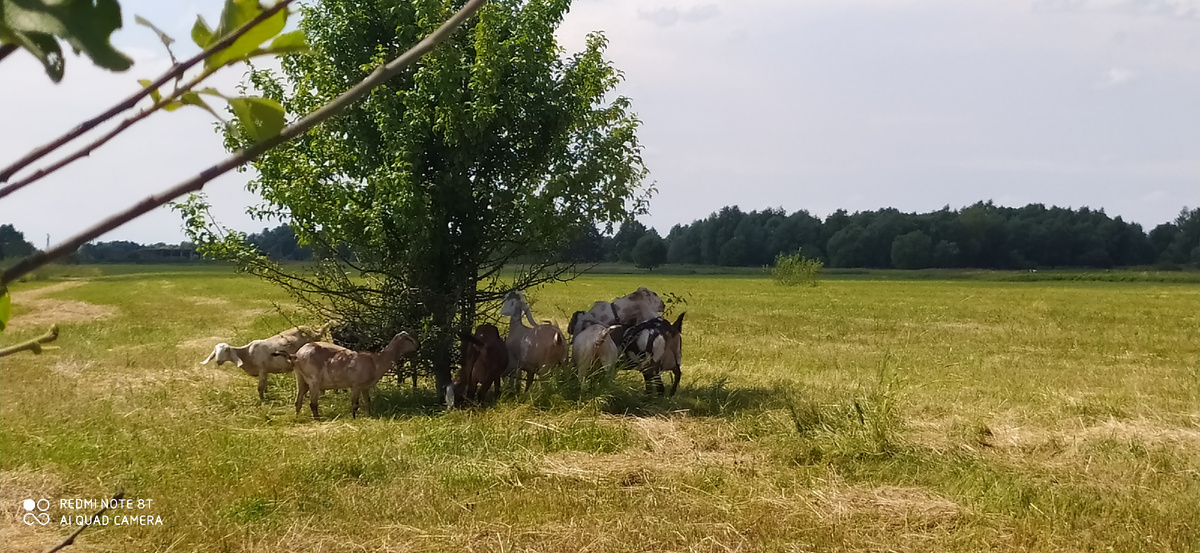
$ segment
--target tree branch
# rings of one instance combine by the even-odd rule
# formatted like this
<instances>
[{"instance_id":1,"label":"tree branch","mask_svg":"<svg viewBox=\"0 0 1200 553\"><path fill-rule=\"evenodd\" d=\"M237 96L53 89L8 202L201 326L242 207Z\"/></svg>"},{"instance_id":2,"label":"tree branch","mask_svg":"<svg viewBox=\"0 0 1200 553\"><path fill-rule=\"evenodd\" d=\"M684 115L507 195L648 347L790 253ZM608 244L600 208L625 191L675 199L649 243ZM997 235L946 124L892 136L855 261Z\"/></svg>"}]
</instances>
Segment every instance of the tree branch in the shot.
<instances>
[{"instance_id":1,"label":"tree branch","mask_svg":"<svg viewBox=\"0 0 1200 553\"><path fill-rule=\"evenodd\" d=\"M74 540L85 530L89 527L94 520L104 513L108 509L108 505L102 508L94 515L88 519L87 523L82 526L73 533L67 539L45 553L55 553L69 546L74 544ZM124 497L124 491L118 491L113 497L109 504L113 502L118 501Z\"/></svg>"},{"instance_id":2,"label":"tree branch","mask_svg":"<svg viewBox=\"0 0 1200 553\"><path fill-rule=\"evenodd\" d=\"M196 55L174 66L147 86L101 114L80 124L55 140L35 149L7 167L0 171L0 182L7 183L15 173L120 113L133 108L137 102L173 79L180 77L184 72L211 55L232 45L235 41L254 27L285 8L296 0L279 0L276 4L268 8L244 25L230 33ZM17 189L6 186L0 190L1 199Z\"/></svg>"},{"instance_id":3,"label":"tree branch","mask_svg":"<svg viewBox=\"0 0 1200 553\"><path fill-rule=\"evenodd\" d=\"M75 251L82 245L184 194L201 190L206 183L236 167L254 160L267 151L302 134L318 124L344 111L352 103L369 93L372 89L397 75L452 34L463 22L485 4L488 0L470 0L444 24L413 47L385 65L377 68L366 78L340 96L287 127L278 135L236 152L228 158L193 177L159 194L147 198L122 212L110 217L55 247L23 259L0 275L0 287L41 266Z\"/></svg>"},{"instance_id":4,"label":"tree branch","mask_svg":"<svg viewBox=\"0 0 1200 553\"><path fill-rule=\"evenodd\" d=\"M29 350L36 354L42 353L42 349L41 344L51 342L57 339L58 335L58 329L57 325L51 325L50 329L43 335L15 345L0 349L0 357L6 356L23 351Z\"/></svg>"}]
</instances>

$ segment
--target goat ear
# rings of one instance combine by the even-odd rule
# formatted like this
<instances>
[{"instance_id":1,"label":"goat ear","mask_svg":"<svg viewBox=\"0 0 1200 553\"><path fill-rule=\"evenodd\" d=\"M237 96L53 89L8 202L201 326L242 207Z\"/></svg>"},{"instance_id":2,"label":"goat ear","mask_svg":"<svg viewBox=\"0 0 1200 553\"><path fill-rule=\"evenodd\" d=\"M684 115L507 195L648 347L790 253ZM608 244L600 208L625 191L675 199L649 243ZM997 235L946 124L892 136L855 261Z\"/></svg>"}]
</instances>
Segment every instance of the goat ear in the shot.
<instances>
[{"instance_id":1,"label":"goat ear","mask_svg":"<svg viewBox=\"0 0 1200 553\"><path fill-rule=\"evenodd\" d=\"M682 312L677 319L672 325L676 332L681 333L682 331L682 326L684 318L687 312Z\"/></svg>"}]
</instances>

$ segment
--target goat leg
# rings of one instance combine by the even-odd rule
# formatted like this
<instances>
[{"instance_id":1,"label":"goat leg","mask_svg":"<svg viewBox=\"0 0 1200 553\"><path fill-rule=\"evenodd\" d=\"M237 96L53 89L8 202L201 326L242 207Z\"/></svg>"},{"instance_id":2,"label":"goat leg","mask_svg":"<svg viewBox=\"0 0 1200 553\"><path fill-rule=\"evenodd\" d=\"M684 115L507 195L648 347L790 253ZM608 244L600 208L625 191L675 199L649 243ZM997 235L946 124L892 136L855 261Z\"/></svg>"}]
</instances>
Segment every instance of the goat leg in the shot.
<instances>
[{"instance_id":1,"label":"goat leg","mask_svg":"<svg viewBox=\"0 0 1200 553\"><path fill-rule=\"evenodd\" d=\"M672 386L670 392L669 396L674 396L677 390L679 383L681 375L681 368L676 368L672 370L674 377Z\"/></svg>"},{"instance_id":2,"label":"goat leg","mask_svg":"<svg viewBox=\"0 0 1200 553\"><path fill-rule=\"evenodd\" d=\"M365 411L368 415L372 415L371 401L370 392L369 388L362 391L362 397L365 403Z\"/></svg>"},{"instance_id":3,"label":"goat leg","mask_svg":"<svg viewBox=\"0 0 1200 553\"><path fill-rule=\"evenodd\" d=\"M356 418L356 414L359 404L359 399L362 392L356 387L352 389L351 393L352 413L352 418Z\"/></svg>"},{"instance_id":4,"label":"goat leg","mask_svg":"<svg viewBox=\"0 0 1200 553\"><path fill-rule=\"evenodd\" d=\"M258 379L258 392L260 399L260 403L265 401L265 396L267 388L269 374L264 366L259 372Z\"/></svg>"},{"instance_id":5,"label":"goat leg","mask_svg":"<svg viewBox=\"0 0 1200 553\"><path fill-rule=\"evenodd\" d=\"M318 401L320 396L320 387L310 387L309 392L310 406L312 413L314 419L319 419Z\"/></svg>"},{"instance_id":6,"label":"goat leg","mask_svg":"<svg viewBox=\"0 0 1200 553\"><path fill-rule=\"evenodd\" d=\"M307 383L301 375L297 374L296 376L297 382L297 395L295 403L296 414L299 415L302 407L303 398L308 393L308 387Z\"/></svg>"}]
</instances>

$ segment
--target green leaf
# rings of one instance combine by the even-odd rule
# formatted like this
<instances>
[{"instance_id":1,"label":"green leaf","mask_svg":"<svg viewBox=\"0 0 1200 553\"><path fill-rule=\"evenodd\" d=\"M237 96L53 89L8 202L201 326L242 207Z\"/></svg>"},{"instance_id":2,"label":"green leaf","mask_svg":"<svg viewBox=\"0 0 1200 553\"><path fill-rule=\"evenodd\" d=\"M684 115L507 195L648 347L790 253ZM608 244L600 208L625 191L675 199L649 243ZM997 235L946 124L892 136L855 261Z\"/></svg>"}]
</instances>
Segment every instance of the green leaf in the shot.
<instances>
[{"instance_id":1,"label":"green leaf","mask_svg":"<svg viewBox=\"0 0 1200 553\"><path fill-rule=\"evenodd\" d=\"M0 0L4 6L4 23L12 34L40 34L64 39L75 51L84 53L98 66L114 71L124 71L132 65L132 60L114 48L110 42L111 34L122 26L120 6L116 0L83 0L48 2L41 0ZM38 39L43 50L49 51L45 39Z\"/></svg>"},{"instance_id":2,"label":"green leaf","mask_svg":"<svg viewBox=\"0 0 1200 553\"><path fill-rule=\"evenodd\" d=\"M266 41L279 34L286 24L288 10L284 9L256 25L236 40L232 45L209 56L205 61L206 70L216 68L230 62L244 59ZM258 0L226 0L219 25L215 33L215 37L223 37L243 26L263 12Z\"/></svg>"},{"instance_id":3,"label":"green leaf","mask_svg":"<svg viewBox=\"0 0 1200 553\"><path fill-rule=\"evenodd\" d=\"M283 107L277 102L270 99L258 97L230 98L228 101L236 116L251 137L256 141L261 141L277 135L284 126L285 122L285 113Z\"/></svg>"},{"instance_id":4,"label":"green leaf","mask_svg":"<svg viewBox=\"0 0 1200 553\"><path fill-rule=\"evenodd\" d=\"M149 93L154 103L158 103L161 99L161 93L156 89L149 91ZM147 79L139 79L137 83L141 84L144 88L148 88L153 82Z\"/></svg>"},{"instance_id":5,"label":"green leaf","mask_svg":"<svg viewBox=\"0 0 1200 553\"><path fill-rule=\"evenodd\" d=\"M41 33L24 33L14 32L4 33L3 42L11 42L17 44L27 50L41 62L45 69L47 74L54 82L58 82L62 79L64 68L64 59L59 44L53 36Z\"/></svg>"},{"instance_id":6,"label":"green leaf","mask_svg":"<svg viewBox=\"0 0 1200 553\"><path fill-rule=\"evenodd\" d=\"M191 36L195 44L202 49L206 49L213 40L213 32L204 20L202 16L198 15L191 32Z\"/></svg>"},{"instance_id":7,"label":"green leaf","mask_svg":"<svg viewBox=\"0 0 1200 553\"><path fill-rule=\"evenodd\" d=\"M183 92L179 100L185 105L193 105L201 108L207 111L215 117L221 119L214 109L213 109L200 97L199 93L193 91Z\"/></svg>"},{"instance_id":8,"label":"green leaf","mask_svg":"<svg viewBox=\"0 0 1200 553\"><path fill-rule=\"evenodd\" d=\"M272 54L295 53L309 53L310 51L303 31L298 30L282 34L276 37L265 51Z\"/></svg>"},{"instance_id":9,"label":"green leaf","mask_svg":"<svg viewBox=\"0 0 1200 553\"><path fill-rule=\"evenodd\" d=\"M175 42L173 38L144 18L139 15L135 15L135 22L138 24L149 28L156 33L167 51L173 63L178 63L171 48L171 44Z\"/></svg>"},{"instance_id":10,"label":"green leaf","mask_svg":"<svg viewBox=\"0 0 1200 553\"><path fill-rule=\"evenodd\" d=\"M163 44L169 48L170 45L176 41L163 31L147 20L139 15L135 15L135 22L140 25L146 26L155 32L158 36Z\"/></svg>"},{"instance_id":11,"label":"green leaf","mask_svg":"<svg viewBox=\"0 0 1200 553\"><path fill-rule=\"evenodd\" d=\"M0 297L0 332L3 332L7 325L11 317L11 301L9 292L6 289Z\"/></svg>"}]
</instances>

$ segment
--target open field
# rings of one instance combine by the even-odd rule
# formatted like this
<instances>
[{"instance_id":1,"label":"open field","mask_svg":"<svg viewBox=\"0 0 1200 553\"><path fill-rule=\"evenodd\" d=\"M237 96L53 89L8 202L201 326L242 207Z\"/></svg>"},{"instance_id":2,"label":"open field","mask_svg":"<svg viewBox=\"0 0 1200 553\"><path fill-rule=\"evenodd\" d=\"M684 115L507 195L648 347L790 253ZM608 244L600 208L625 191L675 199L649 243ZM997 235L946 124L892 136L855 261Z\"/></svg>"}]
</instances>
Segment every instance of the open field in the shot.
<instances>
[{"instance_id":1,"label":"open field","mask_svg":"<svg viewBox=\"0 0 1200 553\"><path fill-rule=\"evenodd\" d=\"M375 400L376 416L350 420L348 393L328 393L321 403L324 422L293 414L294 383L289 376L273 376L268 403L259 406L254 380L233 367L198 366L217 341L244 343L302 321L282 293L252 278L215 270L153 268L157 272L89 273L82 279L22 283L14 288L14 319L3 345L42 333L50 322L61 323L60 350L0 360L0 551L43 551L75 530L58 517L91 512L59 507L58 498L105 498L122 487L130 498L154 500L141 514L161 516L162 526L94 526L67 551L877 551L1195 551L1200 548L1200 290L1194 283L830 280L815 288L783 288L754 276L602 275L530 292L536 316L565 323L571 312L644 286L685 297L684 380L675 399L645 398L639 375L624 373L602 393L579 399L568 383L546 382L531 396L507 399L493 409L445 414L435 407L428 382L418 391L387 378ZM21 500L50 498L50 525L25 525Z\"/></svg>"}]
</instances>

